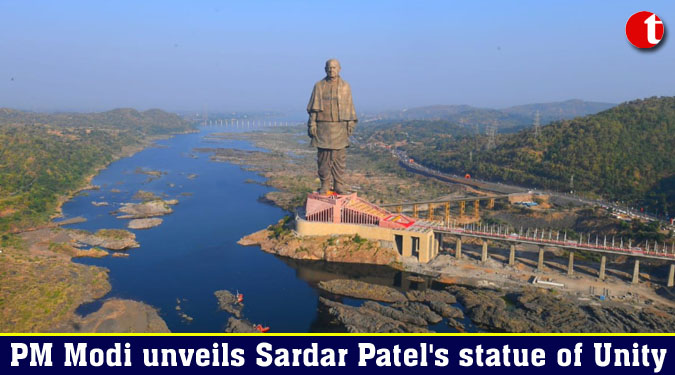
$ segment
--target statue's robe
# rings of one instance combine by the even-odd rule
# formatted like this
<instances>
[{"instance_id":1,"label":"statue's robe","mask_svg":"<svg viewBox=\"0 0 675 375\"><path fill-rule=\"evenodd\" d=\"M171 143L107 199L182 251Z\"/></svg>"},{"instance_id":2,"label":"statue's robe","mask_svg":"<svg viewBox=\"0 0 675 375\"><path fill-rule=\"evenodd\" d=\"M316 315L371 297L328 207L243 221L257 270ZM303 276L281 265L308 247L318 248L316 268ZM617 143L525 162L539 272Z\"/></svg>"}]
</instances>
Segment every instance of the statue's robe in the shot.
<instances>
[{"instance_id":1,"label":"statue's robe","mask_svg":"<svg viewBox=\"0 0 675 375\"><path fill-rule=\"evenodd\" d=\"M312 138L311 145L318 148L337 150L345 148L349 146L348 137L348 126L353 127L358 120L355 111L350 87L348 83L339 77L334 82L330 82L325 78L315 84L307 108L308 114L316 113L317 136Z\"/></svg>"}]
</instances>

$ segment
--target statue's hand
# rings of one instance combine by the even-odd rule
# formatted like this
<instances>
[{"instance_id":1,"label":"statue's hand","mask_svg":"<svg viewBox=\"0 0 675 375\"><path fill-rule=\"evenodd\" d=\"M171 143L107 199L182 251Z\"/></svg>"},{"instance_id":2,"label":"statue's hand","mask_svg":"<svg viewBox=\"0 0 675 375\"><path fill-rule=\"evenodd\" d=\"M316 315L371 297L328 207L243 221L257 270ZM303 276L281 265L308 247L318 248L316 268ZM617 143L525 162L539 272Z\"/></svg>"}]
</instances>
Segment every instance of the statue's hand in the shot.
<instances>
[{"instance_id":1,"label":"statue's hand","mask_svg":"<svg viewBox=\"0 0 675 375\"><path fill-rule=\"evenodd\" d=\"M315 138L317 135L317 129L316 124L310 124L308 127L308 136L311 138Z\"/></svg>"},{"instance_id":2,"label":"statue's hand","mask_svg":"<svg viewBox=\"0 0 675 375\"><path fill-rule=\"evenodd\" d=\"M355 127L355 123L350 121L350 122L347 123L347 132L348 136L351 136L353 132Z\"/></svg>"}]
</instances>

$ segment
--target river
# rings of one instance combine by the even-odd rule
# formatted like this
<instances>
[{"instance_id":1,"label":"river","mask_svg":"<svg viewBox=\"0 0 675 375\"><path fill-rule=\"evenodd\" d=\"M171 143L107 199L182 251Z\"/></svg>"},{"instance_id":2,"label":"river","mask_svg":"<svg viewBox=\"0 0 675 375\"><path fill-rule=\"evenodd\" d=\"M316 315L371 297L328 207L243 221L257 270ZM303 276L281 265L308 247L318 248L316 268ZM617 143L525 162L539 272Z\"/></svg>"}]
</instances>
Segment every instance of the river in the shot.
<instances>
[{"instance_id":1,"label":"river","mask_svg":"<svg viewBox=\"0 0 675 375\"><path fill-rule=\"evenodd\" d=\"M142 301L156 308L172 332L223 332L229 315L219 309L214 291L224 289L245 294L243 316L249 321L269 326L273 332L306 332L332 330L317 312L319 291L314 287L318 281L345 276L390 285L400 284L401 273L387 267L306 262L280 258L262 251L256 247L242 247L236 243L241 237L274 223L288 213L257 199L272 189L249 181L261 181L261 177L232 164L210 161L208 154L195 153L192 149L200 147L217 147L256 150L249 142L235 140L204 140L207 134L227 130L219 127L204 127L196 133L177 135L126 158L115 161L93 178L92 184L100 186L100 190L92 190L79 194L63 205L64 218L85 217L88 221L67 226L93 231L103 228L126 228L128 221L119 219L110 214L125 202L134 202L132 196L139 190L149 191L168 199L179 199L173 213L162 217L165 221L158 227L133 231L142 247L129 250L129 257L80 258L77 262L109 268L112 291L102 299L80 307L77 313L86 314L99 308L103 300L113 297ZM138 173L139 169L163 171L159 178ZM93 206L92 201L109 201L109 206ZM357 306L360 301L343 298L342 302ZM441 331L448 331L443 323L429 328ZM189 321L180 316L179 312L189 315L193 320ZM175 309L180 299L180 311Z\"/></svg>"}]
</instances>

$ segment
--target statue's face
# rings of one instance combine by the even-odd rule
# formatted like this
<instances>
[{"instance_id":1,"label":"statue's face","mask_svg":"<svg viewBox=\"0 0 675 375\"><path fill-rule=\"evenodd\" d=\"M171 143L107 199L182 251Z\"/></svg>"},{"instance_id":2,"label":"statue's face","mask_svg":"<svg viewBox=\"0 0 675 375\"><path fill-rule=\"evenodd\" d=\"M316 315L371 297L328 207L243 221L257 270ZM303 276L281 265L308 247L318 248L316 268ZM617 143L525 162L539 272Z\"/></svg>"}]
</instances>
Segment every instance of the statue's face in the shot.
<instances>
[{"instance_id":1,"label":"statue's face","mask_svg":"<svg viewBox=\"0 0 675 375\"><path fill-rule=\"evenodd\" d=\"M338 77L340 70L340 66L338 62L334 60L332 60L327 63L325 67L325 71L328 77L331 79Z\"/></svg>"}]
</instances>

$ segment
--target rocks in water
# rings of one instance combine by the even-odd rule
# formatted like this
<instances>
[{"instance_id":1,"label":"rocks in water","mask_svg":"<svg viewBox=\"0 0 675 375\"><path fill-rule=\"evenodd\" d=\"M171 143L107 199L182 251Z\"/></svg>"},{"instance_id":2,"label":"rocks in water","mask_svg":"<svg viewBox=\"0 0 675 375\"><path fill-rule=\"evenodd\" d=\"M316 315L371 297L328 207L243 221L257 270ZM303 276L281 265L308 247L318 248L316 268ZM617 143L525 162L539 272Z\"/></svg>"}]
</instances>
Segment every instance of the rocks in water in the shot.
<instances>
[{"instance_id":1,"label":"rocks in water","mask_svg":"<svg viewBox=\"0 0 675 375\"><path fill-rule=\"evenodd\" d=\"M427 305L417 302L406 302L404 303L397 303L391 306L401 309L404 313L412 315L418 316L423 319L430 324L436 324L442 321L442 317L432 311Z\"/></svg>"},{"instance_id":2,"label":"rocks in water","mask_svg":"<svg viewBox=\"0 0 675 375\"><path fill-rule=\"evenodd\" d=\"M425 326L428 324L426 320L419 316L411 313L407 311L403 311L392 307L382 305L372 301L367 301L361 306L367 309L374 311L380 314L390 318L404 323L408 323L419 326Z\"/></svg>"},{"instance_id":3,"label":"rocks in water","mask_svg":"<svg viewBox=\"0 0 675 375\"><path fill-rule=\"evenodd\" d=\"M184 320L188 322L192 322L194 319L194 318L183 312L179 312L178 315Z\"/></svg>"},{"instance_id":4,"label":"rocks in water","mask_svg":"<svg viewBox=\"0 0 675 375\"><path fill-rule=\"evenodd\" d=\"M393 288L385 286L367 283L355 280L337 279L338 280L323 281L319 282L318 287L325 291L333 294L346 296L350 297L391 303L396 302L403 302L407 301L406 297L400 292Z\"/></svg>"},{"instance_id":5,"label":"rocks in water","mask_svg":"<svg viewBox=\"0 0 675 375\"><path fill-rule=\"evenodd\" d=\"M386 309L382 309L371 304L358 307L349 306L320 297L319 300L322 308L326 310L329 315L349 332L354 333L379 333L402 332L432 332L423 327L410 323L403 322L384 315L380 311L390 314L395 315L393 311Z\"/></svg>"},{"instance_id":6,"label":"rocks in water","mask_svg":"<svg viewBox=\"0 0 675 375\"><path fill-rule=\"evenodd\" d=\"M575 300L573 296L567 296L536 288L527 288L509 293L492 289L476 289L457 286L447 287L466 308L465 313L474 323L485 330L513 332L672 332L675 328L675 308L662 306L657 310L649 308L639 308L621 303L607 302L600 304Z\"/></svg>"},{"instance_id":7,"label":"rocks in water","mask_svg":"<svg viewBox=\"0 0 675 375\"><path fill-rule=\"evenodd\" d=\"M127 253L120 252L116 252L112 254L112 257L129 257L129 254Z\"/></svg>"},{"instance_id":8,"label":"rocks in water","mask_svg":"<svg viewBox=\"0 0 675 375\"><path fill-rule=\"evenodd\" d=\"M139 200L143 201L143 202L155 200L157 200L160 198L155 193L147 191L139 190L132 197L132 199Z\"/></svg>"},{"instance_id":9,"label":"rocks in water","mask_svg":"<svg viewBox=\"0 0 675 375\"><path fill-rule=\"evenodd\" d=\"M190 174L188 174L187 177L189 179L194 179L198 177L198 174L192 173Z\"/></svg>"},{"instance_id":10,"label":"rocks in water","mask_svg":"<svg viewBox=\"0 0 675 375\"><path fill-rule=\"evenodd\" d=\"M440 301L430 301L429 306L431 310L445 318L452 319L464 319L464 314L461 309Z\"/></svg>"},{"instance_id":11,"label":"rocks in water","mask_svg":"<svg viewBox=\"0 0 675 375\"><path fill-rule=\"evenodd\" d=\"M226 329L225 330L226 333L260 333L254 326L254 325L246 320L238 319L234 317L230 317L228 320Z\"/></svg>"},{"instance_id":12,"label":"rocks in water","mask_svg":"<svg viewBox=\"0 0 675 375\"><path fill-rule=\"evenodd\" d=\"M173 211L170 205L178 203L177 200L166 201L160 200L153 200L141 203L125 203L120 207L119 211L125 214L117 217L120 219L128 219L145 218L164 215L172 213Z\"/></svg>"},{"instance_id":13,"label":"rocks in water","mask_svg":"<svg viewBox=\"0 0 675 375\"><path fill-rule=\"evenodd\" d=\"M153 177L159 177L164 174L166 174L166 172L138 167L138 168L135 169L135 173L140 174L144 174Z\"/></svg>"},{"instance_id":14,"label":"rocks in water","mask_svg":"<svg viewBox=\"0 0 675 375\"><path fill-rule=\"evenodd\" d=\"M243 304L239 303L236 295L227 290L219 290L214 292L219 304L220 309L225 311L231 314L237 318L241 318L241 312L243 308Z\"/></svg>"},{"instance_id":15,"label":"rocks in water","mask_svg":"<svg viewBox=\"0 0 675 375\"><path fill-rule=\"evenodd\" d=\"M128 224L128 228L131 229L146 229L158 226L159 225L163 222L163 219L159 218L148 218L144 219L135 219L131 220Z\"/></svg>"},{"instance_id":16,"label":"rocks in water","mask_svg":"<svg viewBox=\"0 0 675 375\"><path fill-rule=\"evenodd\" d=\"M446 291L440 291L429 289L423 291L415 290L407 291L406 296L408 300L418 302L426 302L428 303L434 301L440 302L448 304L453 304L457 302L455 296Z\"/></svg>"},{"instance_id":17,"label":"rocks in water","mask_svg":"<svg viewBox=\"0 0 675 375\"><path fill-rule=\"evenodd\" d=\"M98 202L96 201L92 201L91 204L97 207L104 206L109 206L109 202L102 201Z\"/></svg>"},{"instance_id":18,"label":"rocks in water","mask_svg":"<svg viewBox=\"0 0 675 375\"><path fill-rule=\"evenodd\" d=\"M112 250L125 250L131 248L136 248L140 246L135 239L135 234L126 230L116 229L102 229L93 234L83 230L69 230L68 233L71 238L79 242L92 246L96 246Z\"/></svg>"}]
</instances>

